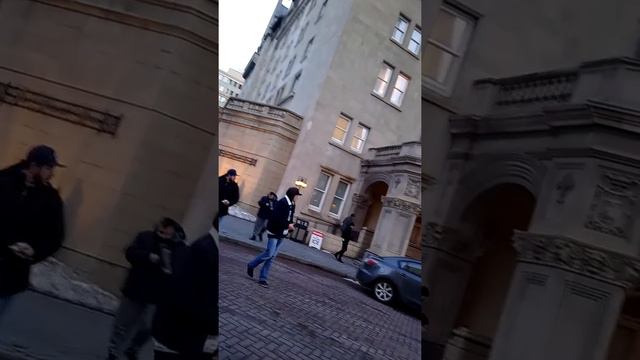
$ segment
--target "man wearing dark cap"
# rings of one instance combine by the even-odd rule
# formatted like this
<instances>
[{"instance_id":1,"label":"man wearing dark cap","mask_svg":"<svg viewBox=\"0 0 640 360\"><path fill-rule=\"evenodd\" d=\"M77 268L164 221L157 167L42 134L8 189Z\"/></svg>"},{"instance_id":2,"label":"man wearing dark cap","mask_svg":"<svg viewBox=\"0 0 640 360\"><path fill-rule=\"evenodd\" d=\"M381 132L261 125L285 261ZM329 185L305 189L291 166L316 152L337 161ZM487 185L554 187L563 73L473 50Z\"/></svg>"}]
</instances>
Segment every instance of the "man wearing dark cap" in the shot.
<instances>
[{"instance_id":1,"label":"man wearing dark cap","mask_svg":"<svg viewBox=\"0 0 640 360\"><path fill-rule=\"evenodd\" d=\"M268 242L265 251L259 255L247 265L247 273L252 279L254 269L262 263L264 263L260 273L259 284L265 287L268 286L267 280L269 271L273 261L277 254L278 250L287 234L294 230L293 223L293 219L295 211L295 197L302 195L297 187L290 187L287 191L285 196L277 202L267 224L267 232Z\"/></svg>"},{"instance_id":2,"label":"man wearing dark cap","mask_svg":"<svg viewBox=\"0 0 640 360\"><path fill-rule=\"evenodd\" d=\"M229 169L225 175L219 177L219 210L213 222L214 229L219 232L219 223L222 218L228 214L229 207L235 205L239 200L239 188L235 180L238 175L235 169Z\"/></svg>"},{"instance_id":3,"label":"man wearing dark cap","mask_svg":"<svg viewBox=\"0 0 640 360\"><path fill-rule=\"evenodd\" d=\"M0 230L0 290L0 319L15 295L27 289L29 284L30 267L52 255L61 247L65 235L63 204L58 192L50 183L56 167L61 167L54 150L47 146L41 145L33 148L28 154L26 159L14 165L0 171Z\"/></svg>"}]
</instances>

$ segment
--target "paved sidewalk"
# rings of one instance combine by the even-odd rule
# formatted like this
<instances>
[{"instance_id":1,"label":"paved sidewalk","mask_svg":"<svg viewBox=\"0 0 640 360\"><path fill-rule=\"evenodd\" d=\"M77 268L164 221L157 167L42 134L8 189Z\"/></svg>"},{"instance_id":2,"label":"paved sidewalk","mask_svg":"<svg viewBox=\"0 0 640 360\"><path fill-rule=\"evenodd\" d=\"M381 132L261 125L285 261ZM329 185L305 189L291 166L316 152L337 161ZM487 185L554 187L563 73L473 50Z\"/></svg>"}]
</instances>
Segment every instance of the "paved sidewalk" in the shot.
<instances>
[{"instance_id":1,"label":"paved sidewalk","mask_svg":"<svg viewBox=\"0 0 640 360\"><path fill-rule=\"evenodd\" d=\"M354 259L343 258L344 263L338 262L333 255L327 252L310 247L306 245L289 240L285 240L280 249L278 256L299 262L308 265L313 266L340 276L355 279L355 275L360 262ZM226 241L252 248L259 251L266 247L266 233L264 236L265 240L261 242L250 240L254 226L254 222L230 215L224 217L220 225L220 240Z\"/></svg>"}]
</instances>

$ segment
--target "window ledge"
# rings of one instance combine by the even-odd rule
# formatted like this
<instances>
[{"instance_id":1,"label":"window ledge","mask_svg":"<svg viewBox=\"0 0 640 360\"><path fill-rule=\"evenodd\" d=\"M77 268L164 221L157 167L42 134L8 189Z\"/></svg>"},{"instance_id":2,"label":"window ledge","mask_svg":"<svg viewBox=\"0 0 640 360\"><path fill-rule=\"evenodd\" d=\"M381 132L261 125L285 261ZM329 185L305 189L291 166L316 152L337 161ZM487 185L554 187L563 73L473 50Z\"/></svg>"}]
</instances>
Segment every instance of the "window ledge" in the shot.
<instances>
[{"instance_id":1,"label":"window ledge","mask_svg":"<svg viewBox=\"0 0 640 360\"><path fill-rule=\"evenodd\" d=\"M347 153L360 159L360 160L364 160L364 158L362 155L362 153L359 153L353 150L344 147L333 141L330 141L329 144Z\"/></svg>"},{"instance_id":2,"label":"window ledge","mask_svg":"<svg viewBox=\"0 0 640 360\"><path fill-rule=\"evenodd\" d=\"M382 97L374 92L372 92L371 95L381 101L395 109L400 112L402 112L402 109L398 106L392 103L385 98Z\"/></svg>"},{"instance_id":3,"label":"window ledge","mask_svg":"<svg viewBox=\"0 0 640 360\"><path fill-rule=\"evenodd\" d=\"M416 60L420 61L420 57L412 52L408 49L403 46L403 44L392 38L390 38L391 42L398 46L399 47L411 56L415 58Z\"/></svg>"}]
</instances>

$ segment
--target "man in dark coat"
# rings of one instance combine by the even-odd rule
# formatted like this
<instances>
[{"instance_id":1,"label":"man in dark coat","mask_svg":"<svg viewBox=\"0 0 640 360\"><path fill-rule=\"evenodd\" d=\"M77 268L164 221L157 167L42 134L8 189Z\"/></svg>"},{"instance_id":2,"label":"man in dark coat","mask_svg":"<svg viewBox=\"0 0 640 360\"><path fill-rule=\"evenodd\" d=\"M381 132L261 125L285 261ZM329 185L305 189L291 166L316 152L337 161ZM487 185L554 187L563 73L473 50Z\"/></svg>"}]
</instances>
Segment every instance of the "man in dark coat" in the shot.
<instances>
[{"instance_id":1,"label":"man in dark coat","mask_svg":"<svg viewBox=\"0 0 640 360\"><path fill-rule=\"evenodd\" d=\"M341 227L342 237L343 238L341 250L335 253L334 256L339 262L342 262L342 258L344 254L348 248L349 241L351 241L353 236L353 228L354 224L355 214L352 214L344 219Z\"/></svg>"},{"instance_id":2,"label":"man in dark coat","mask_svg":"<svg viewBox=\"0 0 640 360\"><path fill-rule=\"evenodd\" d=\"M259 241L263 241L263 235L266 230L266 225L268 220L272 213L277 199L277 195L273 192L270 192L268 196L263 196L258 203L259 209L256 220L251 240L255 240L259 237Z\"/></svg>"},{"instance_id":3,"label":"man in dark coat","mask_svg":"<svg viewBox=\"0 0 640 360\"><path fill-rule=\"evenodd\" d=\"M29 284L30 267L52 255L61 247L65 235L63 202L58 192L50 183L55 168L60 166L55 151L47 146L41 145L33 148L27 156L26 160L0 171L0 230L0 290L0 319L7 308L13 296L27 289Z\"/></svg>"},{"instance_id":4,"label":"man in dark coat","mask_svg":"<svg viewBox=\"0 0 640 360\"><path fill-rule=\"evenodd\" d=\"M213 227L209 233L193 243L177 264L166 297L159 303L153 324L153 335L155 340L166 349L156 349L155 360L170 359L182 359L186 360L211 359L212 355L205 352L205 344L208 337L218 335L218 254L217 233ZM217 351L213 348L211 352Z\"/></svg>"},{"instance_id":5,"label":"man in dark coat","mask_svg":"<svg viewBox=\"0 0 640 360\"><path fill-rule=\"evenodd\" d=\"M267 280L269 271L272 264L283 241L287 234L293 231L293 221L295 210L295 197L301 195L299 188L291 187L287 191L285 196L276 203L272 215L268 221L267 227L268 241L266 249L247 265L247 273L252 279L254 269L262 263L264 263L260 273L259 284L265 287L268 286Z\"/></svg>"},{"instance_id":6,"label":"man in dark coat","mask_svg":"<svg viewBox=\"0 0 640 360\"><path fill-rule=\"evenodd\" d=\"M219 229L219 222L224 216L228 215L228 209L239 201L239 188L235 180L238 175L235 169L229 169L225 175L219 177L219 210L214 220L213 225L217 232Z\"/></svg>"},{"instance_id":7,"label":"man in dark coat","mask_svg":"<svg viewBox=\"0 0 640 360\"><path fill-rule=\"evenodd\" d=\"M174 219L164 218L156 227L155 231L147 231L139 233L133 242L126 250L126 257L132 266L122 289L123 296L115 318L109 349L108 360L120 359L123 354L130 360L138 358L138 352L151 338L151 324L156 303L166 294L172 272L177 260L186 249L183 232L180 225Z\"/></svg>"}]
</instances>

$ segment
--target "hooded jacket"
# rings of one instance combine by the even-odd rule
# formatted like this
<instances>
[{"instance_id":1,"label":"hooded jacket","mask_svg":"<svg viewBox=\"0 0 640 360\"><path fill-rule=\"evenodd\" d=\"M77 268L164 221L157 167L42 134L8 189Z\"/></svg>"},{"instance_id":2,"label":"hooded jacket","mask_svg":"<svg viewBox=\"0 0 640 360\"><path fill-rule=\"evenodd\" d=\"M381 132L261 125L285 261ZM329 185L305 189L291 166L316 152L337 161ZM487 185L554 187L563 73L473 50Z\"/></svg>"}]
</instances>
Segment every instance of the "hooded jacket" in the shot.
<instances>
[{"instance_id":1,"label":"hooded jacket","mask_svg":"<svg viewBox=\"0 0 640 360\"><path fill-rule=\"evenodd\" d=\"M33 186L26 186L26 177L22 170L26 168L26 162L22 162L0 171L0 296L10 296L26 290L29 285L30 266L42 261L56 252L61 246L65 235L63 202L59 195L58 191L49 184L37 183ZM23 259L14 254L8 247L19 242L28 243L34 250L33 259L29 260Z\"/></svg>"}]
</instances>

